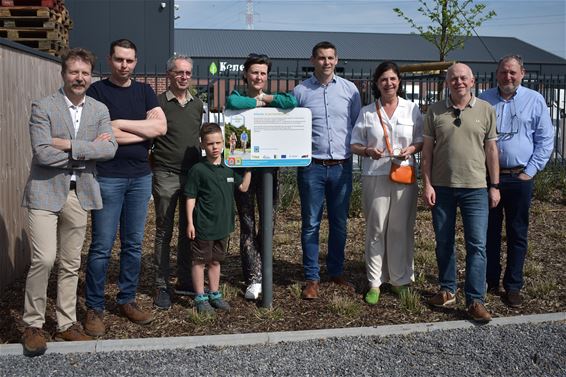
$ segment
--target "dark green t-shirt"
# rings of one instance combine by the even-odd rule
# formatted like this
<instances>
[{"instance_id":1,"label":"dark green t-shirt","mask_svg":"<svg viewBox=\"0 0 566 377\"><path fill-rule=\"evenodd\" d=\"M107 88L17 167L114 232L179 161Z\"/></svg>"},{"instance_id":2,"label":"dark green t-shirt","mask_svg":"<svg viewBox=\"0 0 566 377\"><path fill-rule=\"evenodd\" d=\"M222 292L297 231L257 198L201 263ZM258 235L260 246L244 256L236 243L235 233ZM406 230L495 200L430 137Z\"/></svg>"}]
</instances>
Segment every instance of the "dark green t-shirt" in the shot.
<instances>
[{"instance_id":1,"label":"dark green t-shirt","mask_svg":"<svg viewBox=\"0 0 566 377\"><path fill-rule=\"evenodd\" d=\"M223 165L213 165L207 159L194 165L189 172L187 181L184 192L187 198L196 198L196 203L193 215L193 221L196 232L196 238L202 240L219 240L228 236L234 229L234 190L238 188L242 181L242 176L231 169Z\"/></svg>"}]
</instances>

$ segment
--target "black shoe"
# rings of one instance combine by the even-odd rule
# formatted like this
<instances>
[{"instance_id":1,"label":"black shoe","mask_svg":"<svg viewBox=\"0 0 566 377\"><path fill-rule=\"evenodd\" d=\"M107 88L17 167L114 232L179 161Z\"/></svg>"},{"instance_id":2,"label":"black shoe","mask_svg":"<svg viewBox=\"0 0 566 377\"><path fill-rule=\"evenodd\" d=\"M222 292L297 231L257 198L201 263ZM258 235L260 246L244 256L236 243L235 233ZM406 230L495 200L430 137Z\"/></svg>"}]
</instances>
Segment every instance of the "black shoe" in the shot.
<instances>
[{"instance_id":1,"label":"black shoe","mask_svg":"<svg viewBox=\"0 0 566 377\"><path fill-rule=\"evenodd\" d=\"M167 310L171 307L171 298L169 292L167 288L158 288L155 295L154 300L154 304L158 309Z\"/></svg>"},{"instance_id":2,"label":"black shoe","mask_svg":"<svg viewBox=\"0 0 566 377\"><path fill-rule=\"evenodd\" d=\"M504 302L510 307L514 308L518 308L522 306L523 300L521 294L520 296L520 291L507 291L505 294L504 298Z\"/></svg>"}]
</instances>

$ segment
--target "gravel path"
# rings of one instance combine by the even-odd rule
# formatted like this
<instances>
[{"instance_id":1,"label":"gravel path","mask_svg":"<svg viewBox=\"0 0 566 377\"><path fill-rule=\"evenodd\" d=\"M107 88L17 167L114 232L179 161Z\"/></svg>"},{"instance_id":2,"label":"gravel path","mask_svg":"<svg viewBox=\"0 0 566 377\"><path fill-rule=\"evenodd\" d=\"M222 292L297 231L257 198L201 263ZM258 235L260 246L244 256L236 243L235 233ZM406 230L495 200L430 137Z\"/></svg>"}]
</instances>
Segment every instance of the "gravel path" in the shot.
<instances>
[{"instance_id":1,"label":"gravel path","mask_svg":"<svg viewBox=\"0 0 566 377\"><path fill-rule=\"evenodd\" d=\"M170 350L56 354L47 354L41 357L29 358L22 356L0 356L0 376L7 376L185 376L409 376L566 376L566 321L548 323L490 326L381 337L350 337L252 346L210 347Z\"/></svg>"}]
</instances>

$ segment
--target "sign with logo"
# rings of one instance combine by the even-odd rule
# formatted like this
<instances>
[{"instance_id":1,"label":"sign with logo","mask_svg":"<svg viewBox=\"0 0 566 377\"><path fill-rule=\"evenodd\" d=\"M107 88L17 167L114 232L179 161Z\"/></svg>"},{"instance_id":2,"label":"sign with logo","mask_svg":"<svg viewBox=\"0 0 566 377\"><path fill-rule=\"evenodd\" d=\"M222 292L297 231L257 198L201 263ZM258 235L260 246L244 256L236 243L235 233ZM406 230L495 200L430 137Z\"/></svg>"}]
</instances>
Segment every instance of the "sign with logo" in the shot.
<instances>
[{"instance_id":1,"label":"sign with logo","mask_svg":"<svg viewBox=\"0 0 566 377\"><path fill-rule=\"evenodd\" d=\"M257 108L246 110L224 110L224 131L225 139L224 162L228 167L283 167L306 166L310 164L311 158L312 119L310 110L306 108L298 108L285 110L273 108Z\"/></svg>"}]
</instances>

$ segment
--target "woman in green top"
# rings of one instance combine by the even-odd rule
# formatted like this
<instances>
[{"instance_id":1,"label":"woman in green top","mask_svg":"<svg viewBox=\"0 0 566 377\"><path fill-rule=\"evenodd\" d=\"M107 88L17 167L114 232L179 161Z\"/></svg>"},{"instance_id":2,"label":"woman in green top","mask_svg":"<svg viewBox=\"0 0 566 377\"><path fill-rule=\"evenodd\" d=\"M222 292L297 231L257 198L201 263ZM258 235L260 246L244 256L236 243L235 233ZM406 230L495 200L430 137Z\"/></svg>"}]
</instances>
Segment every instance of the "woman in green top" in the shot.
<instances>
[{"instance_id":1,"label":"woman in green top","mask_svg":"<svg viewBox=\"0 0 566 377\"><path fill-rule=\"evenodd\" d=\"M262 175L254 172L250 186L247 192L236 192L235 197L240 223L240 251L244 275L247 286L244 298L256 300L261 292L262 266L261 256L262 222L261 216L263 201ZM264 92L271 67L271 60L265 55L250 54L244 64L243 79L246 86L245 93L242 94L234 90L227 99L226 109L250 109L258 107L295 108L298 104L296 99L291 93L278 93L268 94ZM275 209L278 197L278 176L276 171L273 178L273 199ZM260 218L256 233L255 205L256 199L259 208Z\"/></svg>"}]
</instances>

